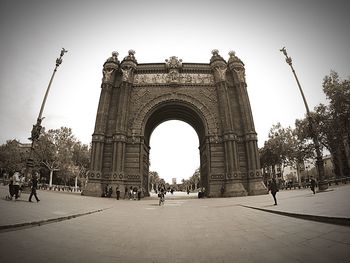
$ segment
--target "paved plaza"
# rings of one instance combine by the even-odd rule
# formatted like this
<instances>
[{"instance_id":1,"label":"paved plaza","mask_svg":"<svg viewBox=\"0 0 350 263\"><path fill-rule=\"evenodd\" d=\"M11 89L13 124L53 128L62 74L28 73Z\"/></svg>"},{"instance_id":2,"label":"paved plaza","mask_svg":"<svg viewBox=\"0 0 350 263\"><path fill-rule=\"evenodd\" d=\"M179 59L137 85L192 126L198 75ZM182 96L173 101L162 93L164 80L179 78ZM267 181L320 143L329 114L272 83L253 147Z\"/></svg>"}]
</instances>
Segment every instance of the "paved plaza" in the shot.
<instances>
[{"instance_id":1,"label":"paved plaza","mask_svg":"<svg viewBox=\"0 0 350 263\"><path fill-rule=\"evenodd\" d=\"M88 197L70 193L46 191L38 191L40 202L28 203L28 194L23 193L18 201L7 201L3 198L7 193L7 187L0 186L0 208L1 212L0 223L0 262L224 262L350 262L350 229L349 225L350 215L350 185L343 185L315 195L308 189L280 191L277 195L278 205L274 207L271 195L253 196L234 198L197 199L193 193L189 197L184 193L167 194L164 206L159 207L155 196L138 201ZM310 216L307 220L294 217L303 215Z\"/></svg>"}]
</instances>

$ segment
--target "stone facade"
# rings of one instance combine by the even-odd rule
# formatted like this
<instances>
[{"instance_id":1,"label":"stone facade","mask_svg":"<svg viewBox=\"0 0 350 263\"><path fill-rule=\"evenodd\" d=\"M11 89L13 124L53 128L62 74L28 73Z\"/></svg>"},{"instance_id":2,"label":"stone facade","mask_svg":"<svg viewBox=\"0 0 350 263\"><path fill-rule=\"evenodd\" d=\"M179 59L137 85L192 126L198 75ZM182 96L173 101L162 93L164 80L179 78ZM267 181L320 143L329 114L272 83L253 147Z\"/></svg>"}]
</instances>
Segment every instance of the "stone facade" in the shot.
<instances>
[{"instance_id":1,"label":"stone facade","mask_svg":"<svg viewBox=\"0 0 350 263\"><path fill-rule=\"evenodd\" d=\"M156 126L167 120L174 119L183 121L191 125L197 132L200 144L200 169L202 185L205 186L206 196L211 197L222 196L221 191L225 190L223 196L240 196L267 193L261 177L256 134L246 87L244 63L233 52L229 53L230 57L227 63L215 49L208 64L186 63L174 56L166 59L164 63L140 64L136 62L135 53L132 49L120 63L116 52L104 63L100 99L97 112L95 129L92 138L92 157L87 187L82 193L86 195L100 196L106 184L112 185L114 189L118 184L123 196L124 187L136 186L145 188L145 195L148 195L148 180L150 147L149 143L151 135Z\"/></svg>"}]
</instances>

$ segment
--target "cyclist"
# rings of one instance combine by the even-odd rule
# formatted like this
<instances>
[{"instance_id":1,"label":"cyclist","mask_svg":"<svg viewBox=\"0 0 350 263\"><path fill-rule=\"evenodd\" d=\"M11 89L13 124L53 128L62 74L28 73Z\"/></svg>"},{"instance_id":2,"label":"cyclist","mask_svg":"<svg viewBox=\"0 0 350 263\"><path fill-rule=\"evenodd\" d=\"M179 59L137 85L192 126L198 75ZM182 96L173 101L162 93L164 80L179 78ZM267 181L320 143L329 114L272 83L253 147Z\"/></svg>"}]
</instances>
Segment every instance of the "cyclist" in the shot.
<instances>
[{"instance_id":1,"label":"cyclist","mask_svg":"<svg viewBox=\"0 0 350 263\"><path fill-rule=\"evenodd\" d=\"M158 195L159 197L159 206L163 204L164 206L165 198L165 190L163 186L160 188Z\"/></svg>"}]
</instances>

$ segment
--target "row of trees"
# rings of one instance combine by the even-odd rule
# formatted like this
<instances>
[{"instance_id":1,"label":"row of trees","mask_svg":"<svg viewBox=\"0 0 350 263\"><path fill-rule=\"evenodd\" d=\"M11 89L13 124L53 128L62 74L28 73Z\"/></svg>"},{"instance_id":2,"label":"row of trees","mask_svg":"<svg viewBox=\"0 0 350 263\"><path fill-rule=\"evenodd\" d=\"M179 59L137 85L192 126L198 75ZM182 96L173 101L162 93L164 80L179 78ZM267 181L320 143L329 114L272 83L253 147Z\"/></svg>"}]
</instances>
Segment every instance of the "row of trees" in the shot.
<instances>
[{"instance_id":1,"label":"row of trees","mask_svg":"<svg viewBox=\"0 0 350 263\"><path fill-rule=\"evenodd\" d=\"M174 189L177 190L182 190L184 191L188 189L193 190L194 190L198 189L200 182L200 170L199 167L189 179L182 179L182 185L180 185L179 189ZM169 184L170 183L166 183L164 179L159 177L158 173L154 171L150 171L149 174L149 189L156 191L157 190L159 185L163 185L167 188L165 189L171 189L169 188L174 187L178 188L178 185L174 186Z\"/></svg>"},{"instance_id":2,"label":"row of trees","mask_svg":"<svg viewBox=\"0 0 350 263\"><path fill-rule=\"evenodd\" d=\"M185 189L196 190L200 187L200 168L197 168L193 175L188 179L183 179L182 182Z\"/></svg>"},{"instance_id":3,"label":"row of trees","mask_svg":"<svg viewBox=\"0 0 350 263\"><path fill-rule=\"evenodd\" d=\"M350 79L345 80L341 80L336 72L331 72L330 75L325 77L323 83L323 90L329 102L328 105L321 104L317 105L311 115L313 124L321 144L322 150L328 150L332 157L336 176L339 177L349 176L350 172L350 150L349 146L350 138ZM273 126L269 132L268 139L260 150L259 148L261 167L269 170L276 171L275 167L291 166L296 168L298 173L300 172L300 164L304 163L306 160L315 159L314 148L308 117L303 119L296 120L294 130L290 127L285 128L279 123Z\"/></svg>"},{"instance_id":4,"label":"row of trees","mask_svg":"<svg viewBox=\"0 0 350 263\"><path fill-rule=\"evenodd\" d=\"M47 183L52 184L74 185L79 178L79 184L83 183L90 161L90 150L88 145L84 144L77 140L73 134L71 129L66 127L62 127L59 129L52 129L44 132L40 135L39 139L34 145L33 155L32 155L34 162L34 169L40 171L40 173ZM22 144L16 140L11 140L0 146L0 161L1 173L11 175L15 170L20 170L26 166L27 157L29 157L30 145Z\"/></svg>"}]
</instances>

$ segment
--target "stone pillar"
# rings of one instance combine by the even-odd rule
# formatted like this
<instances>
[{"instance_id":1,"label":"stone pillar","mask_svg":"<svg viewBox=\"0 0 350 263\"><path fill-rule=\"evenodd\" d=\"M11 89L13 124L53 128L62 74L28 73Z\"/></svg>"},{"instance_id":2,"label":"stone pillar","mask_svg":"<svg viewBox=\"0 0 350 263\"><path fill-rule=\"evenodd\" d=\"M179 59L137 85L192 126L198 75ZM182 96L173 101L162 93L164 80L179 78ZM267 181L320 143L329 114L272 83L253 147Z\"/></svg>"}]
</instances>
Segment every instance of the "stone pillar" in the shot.
<instances>
[{"instance_id":1,"label":"stone pillar","mask_svg":"<svg viewBox=\"0 0 350 263\"><path fill-rule=\"evenodd\" d=\"M108 114L110 106L112 91L115 81L115 74L119 68L118 53L113 51L112 57L108 58L103 67L103 74L99 104L96 119L95 129L92 138L92 143L91 160L90 171L88 175L89 181L87 185L82 194L86 194L99 196L102 191L101 187L102 173L103 153L107 123L108 119Z\"/></svg>"},{"instance_id":2,"label":"stone pillar","mask_svg":"<svg viewBox=\"0 0 350 263\"><path fill-rule=\"evenodd\" d=\"M218 103L221 122L225 156L225 169L224 182L220 185L218 190L221 191L221 188L224 187L224 196L240 196L248 194L241 182L241 178L238 178L238 159L236 140L237 140L237 136L234 131L233 124L231 104L230 98L228 92L228 86L226 80L227 65L223 58L219 55L217 50L212 50L213 55L210 61L210 65L213 71L215 84L217 89Z\"/></svg>"},{"instance_id":3,"label":"stone pillar","mask_svg":"<svg viewBox=\"0 0 350 263\"><path fill-rule=\"evenodd\" d=\"M124 180L125 178L124 164L125 160L125 152L127 140L127 123L129 107L131 90L134 77L134 72L137 66L137 62L134 56L135 52L133 50L129 50L128 55L123 60L120 65L122 73L122 82L120 86L119 98L117 112L117 118L116 123L115 132L113 136L113 146L112 169L113 169L112 173L117 175L117 180Z\"/></svg>"},{"instance_id":4,"label":"stone pillar","mask_svg":"<svg viewBox=\"0 0 350 263\"><path fill-rule=\"evenodd\" d=\"M234 52L229 52L230 57L228 61L228 66L233 77L235 86L237 88L237 92L241 106L243 122L244 138L243 136L247 158L248 170L247 168L248 176L247 178L248 182L248 191L249 195L253 195L266 193L266 188L263 182L260 169L260 164L257 143L257 135L255 131L254 123L250 104L248 94L246 89L247 85L245 79L245 72L244 63L236 56Z\"/></svg>"}]
</instances>

